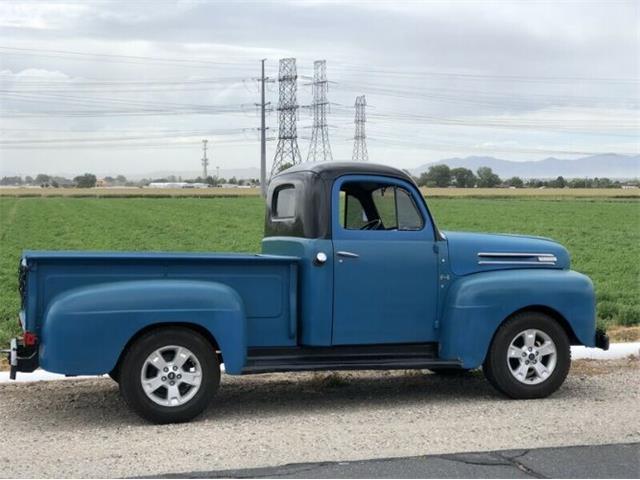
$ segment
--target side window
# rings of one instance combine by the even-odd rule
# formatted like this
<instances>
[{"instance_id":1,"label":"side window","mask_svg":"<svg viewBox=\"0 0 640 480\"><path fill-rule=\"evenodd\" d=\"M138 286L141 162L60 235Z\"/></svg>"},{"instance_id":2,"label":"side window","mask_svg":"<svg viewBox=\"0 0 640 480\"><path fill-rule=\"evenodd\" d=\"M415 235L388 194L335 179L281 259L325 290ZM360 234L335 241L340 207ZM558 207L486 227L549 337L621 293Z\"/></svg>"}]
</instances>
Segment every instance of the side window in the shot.
<instances>
[{"instance_id":1,"label":"side window","mask_svg":"<svg viewBox=\"0 0 640 480\"><path fill-rule=\"evenodd\" d=\"M340 225L346 230L389 230L412 231L421 230L424 225L424 220L410 192L402 187L384 182L369 181L361 182L346 182L341 187L339 202Z\"/></svg>"},{"instance_id":2,"label":"side window","mask_svg":"<svg viewBox=\"0 0 640 480\"><path fill-rule=\"evenodd\" d=\"M396 188L392 186L385 186L372 191L372 198L378 214L378 218L382 221L382 225L385 230L395 229L398 228L396 206Z\"/></svg>"},{"instance_id":3,"label":"side window","mask_svg":"<svg viewBox=\"0 0 640 480\"><path fill-rule=\"evenodd\" d=\"M346 192L340 192L340 223L343 228L353 230L360 230L368 221L366 213L359 199L356 197Z\"/></svg>"},{"instance_id":4,"label":"side window","mask_svg":"<svg viewBox=\"0 0 640 480\"><path fill-rule=\"evenodd\" d=\"M401 230L420 230L423 226L423 220L409 192L401 188L396 188L397 215L398 229Z\"/></svg>"},{"instance_id":5,"label":"side window","mask_svg":"<svg viewBox=\"0 0 640 480\"><path fill-rule=\"evenodd\" d=\"M275 193L273 199L272 212L273 212L272 216L276 219L280 219L291 218L295 216L295 188L291 185L286 185L279 188Z\"/></svg>"}]
</instances>

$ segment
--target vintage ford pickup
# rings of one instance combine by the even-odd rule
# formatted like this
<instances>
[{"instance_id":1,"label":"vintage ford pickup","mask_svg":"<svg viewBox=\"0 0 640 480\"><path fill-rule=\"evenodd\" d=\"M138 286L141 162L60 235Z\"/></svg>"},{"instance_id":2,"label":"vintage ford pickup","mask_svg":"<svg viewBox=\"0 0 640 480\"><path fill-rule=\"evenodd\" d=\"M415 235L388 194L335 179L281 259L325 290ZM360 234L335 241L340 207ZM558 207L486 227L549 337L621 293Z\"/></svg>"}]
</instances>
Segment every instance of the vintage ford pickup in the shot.
<instances>
[{"instance_id":1,"label":"vintage ford pickup","mask_svg":"<svg viewBox=\"0 0 640 480\"><path fill-rule=\"evenodd\" d=\"M188 421L206 408L218 388L222 363L227 374L238 375L288 371L368 369L427 369L443 374L481 367L490 383L507 396L518 399L546 397L562 384L570 368L570 344L608 349L608 336L596 330L593 286L588 277L571 270L568 250L546 238L439 231L416 184L404 172L386 166L350 163L321 163L296 166L274 177L268 187L264 238L261 254L161 253L24 252L19 268L23 337L13 340L9 353L12 376L38 368L71 376L109 374L119 385L123 398L136 413L157 423Z\"/></svg>"}]
</instances>

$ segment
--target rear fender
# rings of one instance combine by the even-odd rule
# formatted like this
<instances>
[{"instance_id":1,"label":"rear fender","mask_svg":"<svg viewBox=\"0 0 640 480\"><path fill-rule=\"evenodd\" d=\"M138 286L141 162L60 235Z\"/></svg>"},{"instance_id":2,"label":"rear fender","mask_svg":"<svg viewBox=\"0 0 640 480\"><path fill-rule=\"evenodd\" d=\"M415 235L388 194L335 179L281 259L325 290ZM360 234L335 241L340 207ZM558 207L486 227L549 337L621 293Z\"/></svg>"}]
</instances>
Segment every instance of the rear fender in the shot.
<instances>
[{"instance_id":1,"label":"rear fender","mask_svg":"<svg viewBox=\"0 0 640 480\"><path fill-rule=\"evenodd\" d=\"M503 322L516 312L529 308L538 308L555 312L564 319L574 338L581 344L591 347L595 346L595 298L592 283L588 277L573 271L561 270L522 269L516 270L485 272L458 278L452 285L448 293L442 321L440 356L444 359L460 359L465 368L476 368L483 363L494 334Z\"/></svg>"},{"instance_id":2,"label":"rear fender","mask_svg":"<svg viewBox=\"0 0 640 480\"><path fill-rule=\"evenodd\" d=\"M165 324L177 324L196 325L207 330L217 342L225 362L225 371L231 374L239 374L245 364L247 347L246 316L241 298L235 290L222 283L167 279L131 281L94 285L65 292L52 300L43 317L40 348L40 364L45 370L70 375L96 375L110 372L115 366L125 346L137 333L149 327Z\"/></svg>"}]
</instances>

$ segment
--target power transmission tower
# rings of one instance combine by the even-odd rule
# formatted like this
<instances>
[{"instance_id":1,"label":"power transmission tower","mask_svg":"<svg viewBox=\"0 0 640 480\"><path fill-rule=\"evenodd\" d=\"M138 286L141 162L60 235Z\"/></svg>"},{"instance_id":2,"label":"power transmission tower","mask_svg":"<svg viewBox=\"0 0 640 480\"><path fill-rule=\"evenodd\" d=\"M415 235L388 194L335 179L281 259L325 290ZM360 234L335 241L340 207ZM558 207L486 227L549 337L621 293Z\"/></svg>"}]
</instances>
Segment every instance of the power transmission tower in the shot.
<instances>
[{"instance_id":1,"label":"power transmission tower","mask_svg":"<svg viewBox=\"0 0 640 480\"><path fill-rule=\"evenodd\" d=\"M203 146L203 156L202 160L203 174L203 178L205 182L209 174L208 173L207 168L209 164L209 161L207 157L207 146L208 140L204 139L202 140Z\"/></svg>"},{"instance_id":2,"label":"power transmission tower","mask_svg":"<svg viewBox=\"0 0 640 480\"><path fill-rule=\"evenodd\" d=\"M278 108L279 125L278 142L270 176L272 177L284 168L301 163L301 157L297 141L297 81L296 58L286 58L279 61L279 74L278 78L279 86L279 99Z\"/></svg>"},{"instance_id":3,"label":"power transmission tower","mask_svg":"<svg viewBox=\"0 0 640 480\"><path fill-rule=\"evenodd\" d=\"M366 99L364 95L356 97L355 105L355 128L354 143L352 157L352 161L368 161L368 153L366 143L366 135L365 131L366 115L365 111L366 103Z\"/></svg>"},{"instance_id":4,"label":"power transmission tower","mask_svg":"<svg viewBox=\"0 0 640 480\"><path fill-rule=\"evenodd\" d=\"M313 101L312 105L313 121L311 140L307 160L312 162L321 161L330 161L333 159L329 140L329 134L326 115L328 103L327 99L328 83L326 75L326 60L318 60L314 62L314 79L312 85Z\"/></svg>"}]
</instances>

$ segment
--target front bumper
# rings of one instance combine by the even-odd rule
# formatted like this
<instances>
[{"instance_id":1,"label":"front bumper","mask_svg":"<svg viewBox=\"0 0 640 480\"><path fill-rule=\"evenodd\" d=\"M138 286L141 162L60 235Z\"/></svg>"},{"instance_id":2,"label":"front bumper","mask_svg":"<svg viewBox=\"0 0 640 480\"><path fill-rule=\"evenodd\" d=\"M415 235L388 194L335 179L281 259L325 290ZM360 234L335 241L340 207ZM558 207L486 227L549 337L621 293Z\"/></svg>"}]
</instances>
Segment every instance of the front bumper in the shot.
<instances>
[{"instance_id":1,"label":"front bumper","mask_svg":"<svg viewBox=\"0 0 640 480\"><path fill-rule=\"evenodd\" d=\"M10 367L10 379L15 380L17 372L32 372L38 368L39 364L38 347L37 345L27 346L23 344L21 339L13 338L10 345L10 349L5 351L7 354Z\"/></svg>"},{"instance_id":2,"label":"front bumper","mask_svg":"<svg viewBox=\"0 0 640 480\"><path fill-rule=\"evenodd\" d=\"M600 329L598 329L597 331L596 329L595 342L595 347L604 350L608 350L610 342L609 343L609 338L605 331Z\"/></svg>"}]
</instances>

